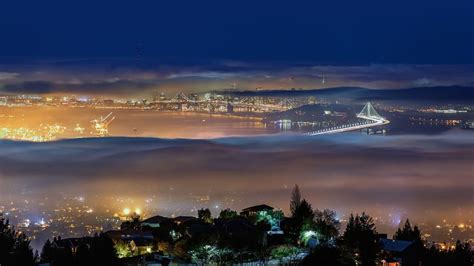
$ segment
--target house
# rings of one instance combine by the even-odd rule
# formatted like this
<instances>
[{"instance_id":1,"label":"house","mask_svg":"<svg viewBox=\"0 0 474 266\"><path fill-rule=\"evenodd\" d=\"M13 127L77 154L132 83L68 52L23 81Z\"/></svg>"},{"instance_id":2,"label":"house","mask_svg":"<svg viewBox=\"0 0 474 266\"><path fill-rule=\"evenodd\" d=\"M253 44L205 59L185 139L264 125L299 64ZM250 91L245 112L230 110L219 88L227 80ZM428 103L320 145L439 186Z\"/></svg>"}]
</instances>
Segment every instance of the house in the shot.
<instances>
[{"instance_id":1,"label":"house","mask_svg":"<svg viewBox=\"0 0 474 266\"><path fill-rule=\"evenodd\" d=\"M152 253L152 252L154 248L154 243L153 239L146 238L144 237L134 237L126 240L130 241L129 242L130 248L132 252L133 253L139 255L148 254Z\"/></svg>"},{"instance_id":2,"label":"house","mask_svg":"<svg viewBox=\"0 0 474 266\"><path fill-rule=\"evenodd\" d=\"M270 206L265 204L260 204L262 205L258 205L246 208L241 210L240 215L241 215L245 217L248 217L256 215L260 212L263 211L270 211L274 209L274 208Z\"/></svg>"},{"instance_id":3,"label":"house","mask_svg":"<svg viewBox=\"0 0 474 266\"><path fill-rule=\"evenodd\" d=\"M173 222L177 225L180 225L191 221L195 221L199 219L198 218L191 216L177 216L179 217L172 218Z\"/></svg>"},{"instance_id":4,"label":"house","mask_svg":"<svg viewBox=\"0 0 474 266\"><path fill-rule=\"evenodd\" d=\"M73 255L77 252L78 247L86 245L89 249L93 239L92 237L72 238L68 238L62 239L59 237L53 241L52 244L53 248L62 249L70 249Z\"/></svg>"},{"instance_id":5,"label":"house","mask_svg":"<svg viewBox=\"0 0 474 266\"><path fill-rule=\"evenodd\" d=\"M215 229L218 233L218 234L223 236L230 241L235 245L242 245L255 246L255 245L267 243L267 235L259 230L252 222L247 219L243 217L237 217L230 219L217 219L215 223Z\"/></svg>"},{"instance_id":6,"label":"house","mask_svg":"<svg viewBox=\"0 0 474 266\"><path fill-rule=\"evenodd\" d=\"M417 265L416 254L416 248L411 241L396 240L390 239L385 239L383 238L379 240L382 250L382 254L384 258L379 265L382 266L413 266Z\"/></svg>"},{"instance_id":7,"label":"house","mask_svg":"<svg viewBox=\"0 0 474 266\"><path fill-rule=\"evenodd\" d=\"M228 219L217 219L215 223L216 229L222 233L224 233L230 235L230 236L247 232L250 234L257 234L258 230L255 225L251 223L248 219L241 217L234 217L236 218Z\"/></svg>"},{"instance_id":8,"label":"house","mask_svg":"<svg viewBox=\"0 0 474 266\"><path fill-rule=\"evenodd\" d=\"M214 230L214 229L213 225L206 223L200 220L195 220L197 221L189 222L186 225L186 233L190 236L192 237L196 235L205 235L203 234L211 235Z\"/></svg>"},{"instance_id":9,"label":"house","mask_svg":"<svg viewBox=\"0 0 474 266\"><path fill-rule=\"evenodd\" d=\"M159 228L162 223L170 220L169 218L158 215L151 217L142 221L141 224L143 226L148 226L152 228Z\"/></svg>"},{"instance_id":10,"label":"house","mask_svg":"<svg viewBox=\"0 0 474 266\"><path fill-rule=\"evenodd\" d=\"M121 240L125 241L134 238L141 237L149 239L153 239L153 234L151 233L153 232L130 229L125 229L121 230L112 230L105 232L105 236L106 235L115 243L116 243Z\"/></svg>"}]
</instances>

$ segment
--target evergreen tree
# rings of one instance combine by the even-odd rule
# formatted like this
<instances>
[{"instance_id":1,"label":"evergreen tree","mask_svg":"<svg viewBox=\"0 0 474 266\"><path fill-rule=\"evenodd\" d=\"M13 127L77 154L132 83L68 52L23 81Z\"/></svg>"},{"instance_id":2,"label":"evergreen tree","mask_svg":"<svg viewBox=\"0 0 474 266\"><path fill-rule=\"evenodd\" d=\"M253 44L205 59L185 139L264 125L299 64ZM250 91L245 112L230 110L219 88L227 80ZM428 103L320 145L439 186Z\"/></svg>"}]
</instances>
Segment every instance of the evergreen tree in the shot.
<instances>
[{"instance_id":1,"label":"evergreen tree","mask_svg":"<svg viewBox=\"0 0 474 266\"><path fill-rule=\"evenodd\" d=\"M295 186L292 191L290 203L290 211L292 216L294 216L297 209L300 206L301 202L301 194L298 185L295 185Z\"/></svg>"},{"instance_id":2,"label":"evergreen tree","mask_svg":"<svg viewBox=\"0 0 474 266\"><path fill-rule=\"evenodd\" d=\"M473 251L471 246L468 242L462 243L458 240L456 243L455 250L454 248L453 254L452 265L463 266L472 266L474 262L474 251Z\"/></svg>"},{"instance_id":3,"label":"evergreen tree","mask_svg":"<svg viewBox=\"0 0 474 266\"><path fill-rule=\"evenodd\" d=\"M222 219L229 219L234 218L238 216L237 212L228 208L226 209L221 210L220 215L219 213L219 218Z\"/></svg>"},{"instance_id":4,"label":"evergreen tree","mask_svg":"<svg viewBox=\"0 0 474 266\"><path fill-rule=\"evenodd\" d=\"M211 212L207 207L206 209L202 209L198 210L198 218L206 223L212 223L212 219Z\"/></svg>"},{"instance_id":5,"label":"evergreen tree","mask_svg":"<svg viewBox=\"0 0 474 266\"><path fill-rule=\"evenodd\" d=\"M90 255L95 265L107 266L118 265L119 263L117 252L114 246L113 242L108 236L103 233L95 236L90 247Z\"/></svg>"},{"instance_id":6,"label":"evergreen tree","mask_svg":"<svg viewBox=\"0 0 474 266\"><path fill-rule=\"evenodd\" d=\"M71 248L59 247L61 248L55 248L54 242L60 241L60 237L54 239L52 244L48 239L44 245L42 250L41 261L46 263L50 263L54 266L70 265L74 266L75 265L80 266L84 265L99 266L108 266L121 265L113 242L109 237L102 233L101 234L97 234L93 237L86 237L81 245L78 246L73 255Z\"/></svg>"},{"instance_id":7,"label":"evergreen tree","mask_svg":"<svg viewBox=\"0 0 474 266\"><path fill-rule=\"evenodd\" d=\"M34 255L33 251L30 246L30 241L26 235L22 233L18 232L10 225L8 220L6 220L2 217L0 217L0 265L19 265L23 266L34 265L36 259Z\"/></svg>"},{"instance_id":8,"label":"evergreen tree","mask_svg":"<svg viewBox=\"0 0 474 266\"><path fill-rule=\"evenodd\" d=\"M366 266L371 266L376 264L376 260L380 247L378 243L376 228L374 223L373 218L363 212L361 215L358 214L355 216L351 214L345 231L343 237L345 247L352 252L355 260Z\"/></svg>"},{"instance_id":9,"label":"evergreen tree","mask_svg":"<svg viewBox=\"0 0 474 266\"><path fill-rule=\"evenodd\" d=\"M409 219L407 219L404 224L403 228L398 228L398 229L393 237L394 239L398 240L413 241L418 240L419 237L421 241L421 235L416 235L410 223Z\"/></svg>"},{"instance_id":10,"label":"evergreen tree","mask_svg":"<svg viewBox=\"0 0 474 266\"><path fill-rule=\"evenodd\" d=\"M332 210L326 209L322 211L318 210L315 211L315 231L318 232L318 238L321 244L326 245L330 244L334 244L335 240L339 236L340 223L336 217L336 212Z\"/></svg>"},{"instance_id":11,"label":"evergreen tree","mask_svg":"<svg viewBox=\"0 0 474 266\"><path fill-rule=\"evenodd\" d=\"M463 243L458 240L456 243L454 250L440 250L434 245L430 248L426 250L426 253L422 260L421 265L446 266L450 266L454 265L459 266L472 266L474 262L474 253L469 242Z\"/></svg>"},{"instance_id":12,"label":"evergreen tree","mask_svg":"<svg viewBox=\"0 0 474 266\"><path fill-rule=\"evenodd\" d=\"M308 203L304 198L299 205L297 207L294 212L293 218L302 223L303 223L306 221L311 221L313 220L315 215L311 205L312 204Z\"/></svg>"},{"instance_id":13,"label":"evergreen tree","mask_svg":"<svg viewBox=\"0 0 474 266\"><path fill-rule=\"evenodd\" d=\"M121 228L122 230L127 229L140 230L141 228L141 219L139 215L135 213L129 218L132 218L128 221L126 221L121 224Z\"/></svg>"},{"instance_id":14,"label":"evergreen tree","mask_svg":"<svg viewBox=\"0 0 474 266\"><path fill-rule=\"evenodd\" d=\"M312 230L314 226L314 212L311 205L304 198L294 211L294 212L288 227L286 230L294 241L298 240L304 232L302 231Z\"/></svg>"},{"instance_id":15,"label":"evergreen tree","mask_svg":"<svg viewBox=\"0 0 474 266\"><path fill-rule=\"evenodd\" d=\"M54 252L51 241L48 238L47 240L43 246L40 258L41 262L51 262L53 259L53 252Z\"/></svg>"},{"instance_id":16,"label":"evergreen tree","mask_svg":"<svg viewBox=\"0 0 474 266\"><path fill-rule=\"evenodd\" d=\"M426 252L422 238L421 233L419 229L416 225L412 227L409 220L407 219L404 224L403 228L398 228L398 229L395 234L394 233L393 239L400 240L409 241L413 242L413 245L415 245L417 258L416 257L417 261L421 261L422 258Z\"/></svg>"}]
</instances>

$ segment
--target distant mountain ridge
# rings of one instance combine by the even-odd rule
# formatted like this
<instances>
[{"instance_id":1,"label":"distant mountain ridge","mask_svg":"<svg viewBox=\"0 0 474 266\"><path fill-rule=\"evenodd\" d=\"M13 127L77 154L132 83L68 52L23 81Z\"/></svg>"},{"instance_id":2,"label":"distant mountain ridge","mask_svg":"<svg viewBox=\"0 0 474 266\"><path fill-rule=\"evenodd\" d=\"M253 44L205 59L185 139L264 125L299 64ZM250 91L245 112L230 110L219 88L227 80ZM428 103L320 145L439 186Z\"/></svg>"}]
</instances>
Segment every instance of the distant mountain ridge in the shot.
<instances>
[{"instance_id":1,"label":"distant mountain ridge","mask_svg":"<svg viewBox=\"0 0 474 266\"><path fill-rule=\"evenodd\" d=\"M418 87L402 89L371 89L360 87L337 87L320 89L298 90L276 90L254 91L243 91L225 92L225 93L237 96L278 96L282 97L297 96L318 96L335 97L350 98L354 100L379 100L395 101L399 100L430 101L448 101L467 102L474 101L474 87L462 86L458 86L444 86L422 87Z\"/></svg>"}]
</instances>

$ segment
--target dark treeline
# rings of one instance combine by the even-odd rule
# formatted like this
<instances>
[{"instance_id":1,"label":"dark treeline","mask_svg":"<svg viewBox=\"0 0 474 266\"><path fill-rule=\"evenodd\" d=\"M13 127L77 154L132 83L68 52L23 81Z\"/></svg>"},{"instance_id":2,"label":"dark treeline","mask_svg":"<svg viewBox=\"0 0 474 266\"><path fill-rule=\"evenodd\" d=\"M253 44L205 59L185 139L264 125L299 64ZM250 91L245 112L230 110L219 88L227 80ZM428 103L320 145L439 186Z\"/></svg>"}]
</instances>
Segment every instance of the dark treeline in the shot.
<instances>
[{"instance_id":1,"label":"dark treeline","mask_svg":"<svg viewBox=\"0 0 474 266\"><path fill-rule=\"evenodd\" d=\"M98 234L92 237L69 239L55 238L46 242L40 254L33 254L28 237L18 232L4 219L0 219L0 266L33 265L40 263L48 263L53 266L72 265L142 265L130 263L133 259L138 258L142 261L154 253L168 258L160 262L165 266L171 260L176 263L186 263L224 265L252 262L262 265L278 262L282 265L309 265L342 266L362 265L366 266L387 265L417 266L422 265L449 266L473 266L473 252L469 243L458 242L451 247L442 249L425 241L418 227L413 226L408 219L395 233L391 240L378 232L372 217L365 213L351 214L344 229L341 225L334 211L326 209L314 209L308 201L302 197L299 189L296 185L291 194L289 217L284 217L283 213L266 205L259 205L245 209L241 213L228 209L221 210L217 218L213 218L210 209L200 209L197 217L184 216L178 219L157 216L143 221L135 214L122 224L121 229ZM113 236L117 232L121 235L140 235L149 234L153 240L150 244L140 244L140 238L133 238L134 242ZM159 224L153 227L150 219ZM391 262L401 262L401 264L387 264ZM266 210L254 211L259 208Z\"/></svg>"},{"instance_id":2,"label":"dark treeline","mask_svg":"<svg viewBox=\"0 0 474 266\"><path fill-rule=\"evenodd\" d=\"M0 265L34 265L39 255L33 253L33 251L30 245L30 241L26 235L22 233L15 230L13 226L10 225L8 220L6 220L2 217L0 217Z\"/></svg>"},{"instance_id":3,"label":"dark treeline","mask_svg":"<svg viewBox=\"0 0 474 266\"><path fill-rule=\"evenodd\" d=\"M69 265L73 266L88 265L97 265L106 266L119 265L121 264L117 255L117 252L111 239L104 234L100 233L95 235L92 237L85 237L80 239L82 243L81 243L74 249L64 247L64 245L58 245L58 243L72 241L67 239L55 238L52 242L48 239L44 245L39 260L41 262L51 263L53 265Z\"/></svg>"}]
</instances>

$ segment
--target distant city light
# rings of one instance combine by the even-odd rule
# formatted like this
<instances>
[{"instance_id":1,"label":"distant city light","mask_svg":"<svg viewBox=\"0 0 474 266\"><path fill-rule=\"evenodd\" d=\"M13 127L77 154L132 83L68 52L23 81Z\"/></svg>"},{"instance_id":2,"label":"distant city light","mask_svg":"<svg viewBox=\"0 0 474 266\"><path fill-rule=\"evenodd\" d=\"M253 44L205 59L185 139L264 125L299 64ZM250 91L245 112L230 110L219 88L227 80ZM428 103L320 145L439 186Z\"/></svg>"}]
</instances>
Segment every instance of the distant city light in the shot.
<instances>
[{"instance_id":1,"label":"distant city light","mask_svg":"<svg viewBox=\"0 0 474 266\"><path fill-rule=\"evenodd\" d=\"M122 212L124 215L130 215L131 211L130 208L124 208Z\"/></svg>"}]
</instances>

